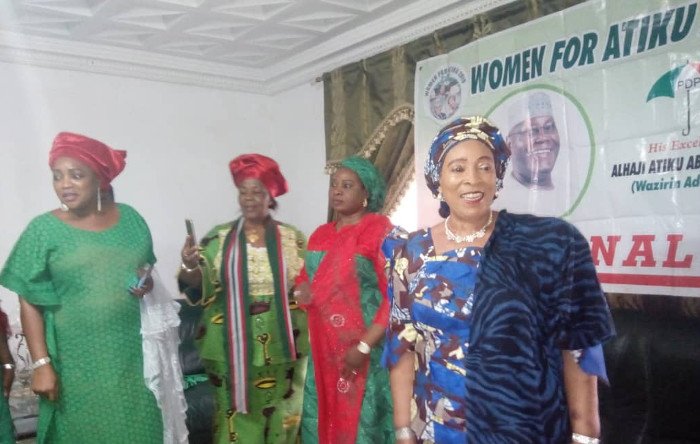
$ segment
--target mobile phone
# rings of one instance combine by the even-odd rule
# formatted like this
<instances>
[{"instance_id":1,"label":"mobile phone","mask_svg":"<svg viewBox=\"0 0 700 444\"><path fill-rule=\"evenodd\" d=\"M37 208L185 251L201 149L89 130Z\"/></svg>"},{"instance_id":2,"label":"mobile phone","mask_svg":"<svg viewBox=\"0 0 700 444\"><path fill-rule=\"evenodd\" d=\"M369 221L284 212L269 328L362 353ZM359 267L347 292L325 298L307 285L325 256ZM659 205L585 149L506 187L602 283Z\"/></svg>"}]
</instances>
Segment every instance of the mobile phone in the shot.
<instances>
[{"instance_id":1,"label":"mobile phone","mask_svg":"<svg viewBox=\"0 0 700 444\"><path fill-rule=\"evenodd\" d=\"M142 267L144 271L144 273L140 278L137 285L138 288L142 288L146 281L150 276L153 269L153 267L151 264L147 264Z\"/></svg>"},{"instance_id":2,"label":"mobile phone","mask_svg":"<svg viewBox=\"0 0 700 444\"><path fill-rule=\"evenodd\" d=\"M191 238L194 245L198 244L197 243L196 235L195 234L193 224L191 220L192 219L185 219L186 229L187 233Z\"/></svg>"}]
</instances>

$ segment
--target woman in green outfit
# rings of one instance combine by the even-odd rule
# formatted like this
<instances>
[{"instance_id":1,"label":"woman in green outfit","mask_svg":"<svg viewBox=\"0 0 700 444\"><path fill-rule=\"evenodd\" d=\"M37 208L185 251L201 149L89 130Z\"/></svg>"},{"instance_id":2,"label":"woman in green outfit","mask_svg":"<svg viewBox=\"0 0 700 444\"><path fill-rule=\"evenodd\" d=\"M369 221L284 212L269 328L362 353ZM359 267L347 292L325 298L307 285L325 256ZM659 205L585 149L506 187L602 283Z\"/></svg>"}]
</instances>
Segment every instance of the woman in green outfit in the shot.
<instances>
[{"instance_id":1,"label":"woman in green outfit","mask_svg":"<svg viewBox=\"0 0 700 444\"><path fill-rule=\"evenodd\" d=\"M113 202L110 181L124 169L126 152L115 150L96 140L74 133L59 133L55 138L49 157L54 189L61 203L61 208L38 216L31 221L17 242L0 275L0 284L19 294L22 325L33 361L32 388L40 397L37 443L63 444L128 443L159 444L163 442L161 413L154 397L144 383L144 374L139 299L151 288L150 280L141 288L131 288L139 268L155 262L150 232L143 218L130 206Z\"/></svg>"},{"instance_id":2,"label":"woman in green outfit","mask_svg":"<svg viewBox=\"0 0 700 444\"><path fill-rule=\"evenodd\" d=\"M269 214L276 206L275 198L287 192L287 184L274 160L258 154L246 154L233 159L229 165L238 193L241 217L232 222L216 226L202 239L199 248L191 236L187 237L182 253L182 265L179 277L181 288L192 303L203 304L204 310L198 342L200 354L211 381L215 387L217 411L214 423L215 444L240 443L292 443L297 440L308 350L308 336L305 316L289 296L294 277L302 267L305 237L292 226L275 221Z\"/></svg>"},{"instance_id":3,"label":"woman in green outfit","mask_svg":"<svg viewBox=\"0 0 700 444\"><path fill-rule=\"evenodd\" d=\"M382 242L393 226L387 217L377 213L383 205L385 190L383 178L368 160L354 156L342 161L332 176L329 191L329 201L337 216L336 221L322 225L310 236L304 270L297 280L297 297L308 313L311 343L311 358L307 375L302 423L302 442L328 444L381 444L394 442L392 410L388 373L380 364L381 344L389 318L389 308L386 294L385 259L381 251Z\"/></svg>"}]
</instances>

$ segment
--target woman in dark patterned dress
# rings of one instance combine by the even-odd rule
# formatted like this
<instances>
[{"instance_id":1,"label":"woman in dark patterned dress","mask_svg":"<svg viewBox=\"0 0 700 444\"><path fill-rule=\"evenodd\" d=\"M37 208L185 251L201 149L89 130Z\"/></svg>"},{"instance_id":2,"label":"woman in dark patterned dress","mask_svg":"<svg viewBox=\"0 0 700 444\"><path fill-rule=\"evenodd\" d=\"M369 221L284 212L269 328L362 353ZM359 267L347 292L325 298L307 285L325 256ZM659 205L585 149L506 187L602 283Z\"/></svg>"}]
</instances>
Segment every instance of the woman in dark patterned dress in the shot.
<instances>
[{"instance_id":1,"label":"woman in dark patterned dress","mask_svg":"<svg viewBox=\"0 0 700 444\"><path fill-rule=\"evenodd\" d=\"M440 201L440 213L444 221L427 229L408 234L395 230L385 243L385 253L392 258L389 294L392 301L390 326L384 360L390 366L397 443L598 443L599 423L597 404L597 377L606 378L601 345L615 333L585 238L570 224L558 219L491 211L491 205L500 190L510 152L497 128L481 116L456 120L443 128L432 143L424 172L429 189Z\"/></svg>"}]
</instances>

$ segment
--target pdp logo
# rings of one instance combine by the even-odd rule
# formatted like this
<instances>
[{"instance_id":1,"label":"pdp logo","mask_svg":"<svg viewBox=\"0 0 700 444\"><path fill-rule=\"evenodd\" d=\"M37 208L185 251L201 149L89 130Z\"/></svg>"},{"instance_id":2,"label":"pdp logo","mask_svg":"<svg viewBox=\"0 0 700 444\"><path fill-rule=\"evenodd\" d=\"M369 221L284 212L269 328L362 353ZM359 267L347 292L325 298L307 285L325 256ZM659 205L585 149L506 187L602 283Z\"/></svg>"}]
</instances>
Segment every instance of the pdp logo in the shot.
<instances>
[{"instance_id":1,"label":"pdp logo","mask_svg":"<svg viewBox=\"0 0 700 444\"><path fill-rule=\"evenodd\" d=\"M434 118L440 120L445 120L455 115L459 109L463 98L462 96L463 86L466 81L467 77L463 69L459 65L451 64L441 68L433 74L423 90L424 100L424 104Z\"/></svg>"},{"instance_id":2,"label":"pdp logo","mask_svg":"<svg viewBox=\"0 0 700 444\"><path fill-rule=\"evenodd\" d=\"M674 98L685 95L686 116L685 127L681 132L683 136L688 136L691 131L691 91L697 89L700 84L700 62L692 62L688 61L686 64L678 66L664 73L652 86L647 96L647 102L658 97L663 97Z\"/></svg>"}]
</instances>

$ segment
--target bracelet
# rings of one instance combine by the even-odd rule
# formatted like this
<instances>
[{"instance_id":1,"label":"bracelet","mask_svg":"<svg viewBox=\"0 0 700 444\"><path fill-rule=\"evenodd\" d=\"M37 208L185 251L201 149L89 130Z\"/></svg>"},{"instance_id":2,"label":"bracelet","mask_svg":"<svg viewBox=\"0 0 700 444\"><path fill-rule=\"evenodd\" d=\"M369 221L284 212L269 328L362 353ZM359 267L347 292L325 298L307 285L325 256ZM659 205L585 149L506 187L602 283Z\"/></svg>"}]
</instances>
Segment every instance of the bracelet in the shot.
<instances>
[{"instance_id":1,"label":"bracelet","mask_svg":"<svg viewBox=\"0 0 700 444\"><path fill-rule=\"evenodd\" d=\"M15 368L15 367L14 363L3 363L2 365L5 370L14 370Z\"/></svg>"},{"instance_id":2,"label":"bracelet","mask_svg":"<svg viewBox=\"0 0 700 444\"><path fill-rule=\"evenodd\" d=\"M576 433L572 433L572 442L579 444L600 444L600 439L591 437L584 435Z\"/></svg>"},{"instance_id":3,"label":"bracelet","mask_svg":"<svg viewBox=\"0 0 700 444\"><path fill-rule=\"evenodd\" d=\"M51 357L47 356L37 360L32 363L31 368L32 370L36 370L38 368L48 364L51 362Z\"/></svg>"},{"instance_id":4,"label":"bracelet","mask_svg":"<svg viewBox=\"0 0 700 444\"><path fill-rule=\"evenodd\" d=\"M414 432L409 426L403 426L405 427L400 427L395 429L395 440L411 439L415 437L415 433Z\"/></svg>"},{"instance_id":5,"label":"bracelet","mask_svg":"<svg viewBox=\"0 0 700 444\"><path fill-rule=\"evenodd\" d=\"M363 341L359 341L357 345L357 350L361 353L366 355L370 354L371 350L371 348L367 343Z\"/></svg>"},{"instance_id":6,"label":"bracelet","mask_svg":"<svg viewBox=\"0 0 700 444\"><path fill-rule=\"evenodd\" d=\"M199 265L196 266L192 268L187 267L187 266L183 261L181 264L181 269L186 272L189 273L191 273L197 270L199 270Z\"/></svg>"}]
</instances>

